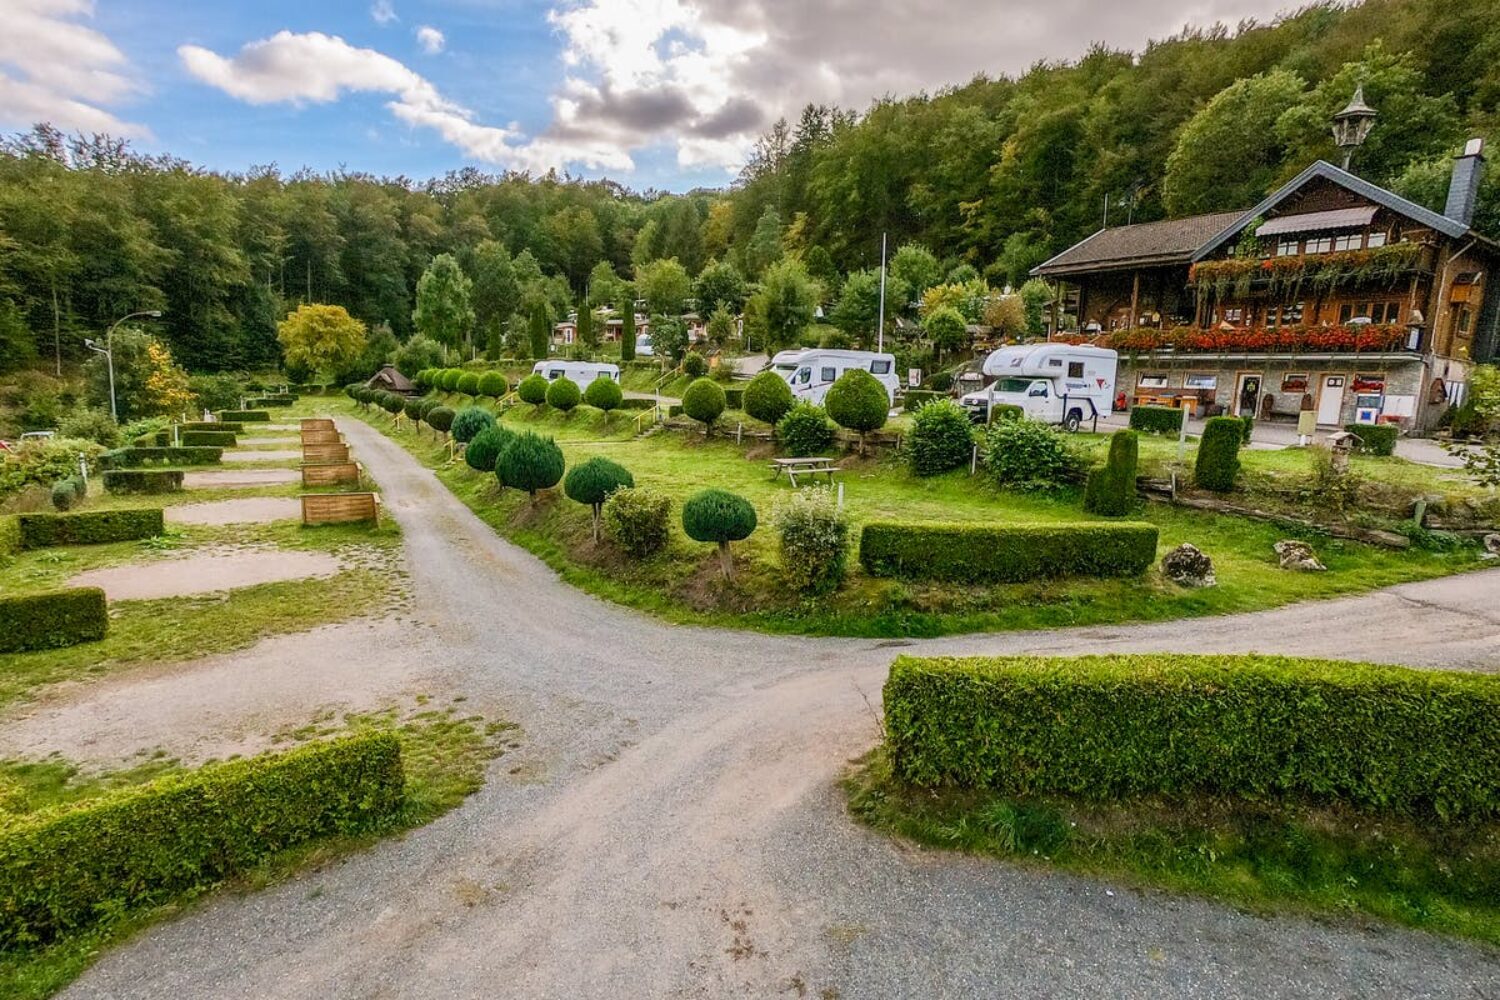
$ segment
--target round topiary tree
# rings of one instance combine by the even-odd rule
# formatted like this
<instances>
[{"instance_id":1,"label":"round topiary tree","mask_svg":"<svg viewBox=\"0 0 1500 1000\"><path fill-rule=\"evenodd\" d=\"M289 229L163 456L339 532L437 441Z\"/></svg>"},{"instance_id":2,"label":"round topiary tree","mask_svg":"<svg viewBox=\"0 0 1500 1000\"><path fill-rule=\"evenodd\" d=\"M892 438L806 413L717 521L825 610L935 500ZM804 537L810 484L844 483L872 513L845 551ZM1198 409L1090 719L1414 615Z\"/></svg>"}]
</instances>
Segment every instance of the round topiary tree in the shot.
<instances>
[{"instance_id":1,"label":"round topiary tree","mask_svg":"<svg viewBox=\"0 0 1500 1000\"><path fill-rule=\"evenodd\" d=\"M930 476L963 466L970 461L974 444L970 418L966 410L951 400L944 399L929 402L917 409L912 418L912 429L905 439L904 448L910 468L917 476Z\"/></svg>"},{"instance_id":2,"label":"round topiary tree","mask_svg":"<svg viewBox=\"0 0 1500 1000\"><path fill-rule=\"evenodd\" d=\"M387 412L394 416L400 413L404 410L405 402L405 397L392 392L384 392L379 402L380 406Z\"/></svg>"},{"instance_id":3,"label":"round topiary tree","mask_svg":"<svg viewBox=\"0 0 1500 1000\"><path fill-rule=\"evenodd\" d=\"M439 433L445 434L450 430L456 415L452 408L440 405L429 410L424 417L426 423Z\"/></svg>"},{"instance_id":4,"label":"round topiary tree","mask_svg":"<svg viewBox=\"0 0 1500 1000\"><path fill-rule=\"evenodd\" d=\"M565 468L565 460L562 452L553 439L541 437L531 432L522 432L503 448L496 459L495 473L502 486L525 490L534 499L538 491L553 487L562 479Z\"/></svg>"},{"instance_id":5,"label":"round topiary tree","mask_svg":"<svg viewBox=\"0 0 1500 1000\"><path fill-rule=\"evenodd\" d=\"M568 412L576 408L582 399L582 395L577 383L564 375L551 382L546 391L545 398L547 405L563 412Z\"/></svg>"},{"instance_id":6,"label":"round topiary tree","mask_svg":"<svg viewBox=\"0 0 1500 1000\"><path fill-rule=\"evenodd\" d=\"M802 402L792 407L776 425L775 434L783 449L792 457L804 457L814 455L827 449L834 441L835 427L828 421L825 411L812 403Z\"/></svg>"},{"instance_id":7,"label":"round topiary tree","mask_svg":"<svg viewBox=\"0 0 1500 1000\"><path fill-rule=\"evenodd\" d=\"M1195 463L1195 480L1198 486L1218 493L1227 493L1233 490L1240 467L1238 452L1244 439L1244 426L1242 421L1234 417L1221 416L1211 418L1206 422L1200 441Z\"/></svg>"},{"instance_id":8,"label":"round topiary tree","mask_svg":"<svg viewBox=\"0 0 1500 1000\"><path fill-rule=\"evenodd\" d=\"M532 374L521 380L517 387L517 395L524 402L534 405L540 405L545 403L549 384L545 377L539 374Z\"/></svg>"},{"instance_id":9,"label":"round topiary tree","mask_svg":"<svg viewBox=\"0 0 1500 1000\"><path fill-rule=\"evenodd\" d=\"M405 415L416 424L420 424L422 419L422 406L423 400L416 398L407 398L404 402L403 407Z\"/></svg>"},{"instance_id":10,"label":"round topiary tree","mask_svg":"<svg viewBox=\"0 0 1500 1000\"><path fill-rule=\"evenodd\" d=\"M466 395L473 396L478 395L479 380L480 376L477 372L467 371L460 374L455 384L457 391Z\"/></svg>"},{"instance_id":11,"label":"round topiary tree","mask_svg":"<svg viewBox=\"0 0 1500 1000\"><path fill-rule=\"evenodd\" d=\"M684 355L681 367L686 375L697 379L707 374L709 366L704 357L696 351L690 350Z\"/></svg>"},{"instance_id":12,"label":"round topiary tree","mask_svg":"<svg viewBox=\"0 0 1500 1000\"><path fill-rule=\"evenodd\" d=\"M506 395L509 389L509 384L506 378L500 371L487 371L480 375L478 381L478 394L498 399Z\"/></svg>"},{"instance_id":13,"label":"round topiary tree","mask_svg":"<svg viewBox=\"0 0 1500 1000\"><path fill-rule=\"evenodd\" d=\"M888 417L891 401L887 389L872 374L862 369L851 369L841 376L827 392L824 402L828 415L840 426L859 433L859 454L864 455L867 432L884 427Z\"/></svg>"},{"instance_id":14,"label":"round topiary tree","mask_svg":"<svg viewBox=\"0 0 1500 1000\"><path fill-rule=\"evenodd\" d=\"M727 404L725 392L717 383L707 377L700 377L690 384L683 394L682 401L683 412L688 416L704 424L706 437L710 432L713 424L725 410Z\"/></svg>"},{"instance_id":15,"label":"round topiary tree","mask_svg":"<svg viewBox=\"0 0 1500 1000\"><path fill-rule=\"evenodd\" d=\"M619 489L635 487L633 477L625 468L605 457L595 456L569 469L563 484L565 494L574 501L591 506L593 526L593 541L597 544L599 540L602 507L612 492Z\"/></svg>"},{"instance_id":16,"label":"round topiary tree","mask_svg":"<svg viewBox=\"0 0 1500 1000\"><path fill-rule=\"evenodd\" d=\"M346 396L352 400L358 401L358 393L361 388L360 383L349 383L344 389Z\"/></svg>"},{"instance_id":17,"label":"round topiary tree","mask_svg":"<svg viewBox=\"0 0 1500 1000\"><path fill-rule=\"evenodd\" d=\"M423 422L427 422L430 412L442 405L440 400L434 397L424 397L418 401L418 406L420 417Z\"/></svg>"},{"instance_id":18,"label":"round topiary tree","mask_svg":"<svg viewBox=\"0 0 1500 1000\"><path fill-rule=\"evenodd\" d=\"M757 519L753 505L743 497L720 489L707 489L696 494L685 502L682 512L683 528L688 537L696 541L716 543L719 547L722 571L726 579L733 578L733 561L729 546L731 542L744 540L756 529Z\"/></svg>"},{"instance_id":19,"label":"round topiary tree","mask_svg":"<svg viewBox=\"0 0 1500 1000\"><path fill-rule=\"evenodd\" d=\"M441 374L439 381L440 386L444 391L451 392L457 389L458 381L464 374L461 369L445 369Z\"/></svg>"},{"instance_id":20,"label":"round topiary tree","mask_svg":"<svg viewBox=\"0 0 1500 1000\"><path fill-rule=\"evenodd\" d=\"M452 437L459 443L469 443L479 432L496 425L495 417L489 411L477 406L468 406L457 412L451 426Z\"/></svg>"},{"instance_id":21,"label":"round topiary tree","mask_svg":"<svg viewBox=\"0 0 1500 1000\"><path fill-rule=\"evenodd\" d=\"M775 426L796 403L788 382L773 370L767 370L756 375L745 387L742 405L745 413L756 419Z\"/></svg>"},{"instance_id":22,"label":"round topiary tree","mask_svg":"<svg viewBox=\"0 0 1500 1000\"><path fill-rule=\"evenodd\" d=\"M498 424L493 424L475 435L469 442L464 451L465 462L472 468L481 472L493 472L498 456L515 436L511 431Z\"/></svg>"},{"instance_id":23,"label":"round topiary tree","mask_svg":"<svg viewBox=\"0 0 1500 1000\"><path fill-rule=\"evenodd\" d=\"M608 376L602 375L591 382L584 391L583 400L586 404L606 412L619 408L623 403L623 391L618 383Z\"/></svg>"}]
</instances>

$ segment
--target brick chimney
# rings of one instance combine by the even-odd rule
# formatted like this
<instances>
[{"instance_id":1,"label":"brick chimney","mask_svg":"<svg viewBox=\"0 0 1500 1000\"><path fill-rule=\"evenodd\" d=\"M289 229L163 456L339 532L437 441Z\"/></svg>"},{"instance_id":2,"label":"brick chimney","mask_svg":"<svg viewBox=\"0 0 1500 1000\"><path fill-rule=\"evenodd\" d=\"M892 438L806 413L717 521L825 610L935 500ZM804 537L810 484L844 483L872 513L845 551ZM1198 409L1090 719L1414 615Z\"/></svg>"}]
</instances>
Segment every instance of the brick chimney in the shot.
<instances>
[{"instance_id":1,"label":"brick chimney","mask_svg":"<svg viewBox=\"0 0 1500 1000\"><path fill-rule=\"evenodd\" d=\"M1473 138L1468 141L1462 154L1455 159L1444 215L1467 226L1472 222L1476 207L1480 185L1484 171L1483 138Z\"/></svg>"}]
</instances>

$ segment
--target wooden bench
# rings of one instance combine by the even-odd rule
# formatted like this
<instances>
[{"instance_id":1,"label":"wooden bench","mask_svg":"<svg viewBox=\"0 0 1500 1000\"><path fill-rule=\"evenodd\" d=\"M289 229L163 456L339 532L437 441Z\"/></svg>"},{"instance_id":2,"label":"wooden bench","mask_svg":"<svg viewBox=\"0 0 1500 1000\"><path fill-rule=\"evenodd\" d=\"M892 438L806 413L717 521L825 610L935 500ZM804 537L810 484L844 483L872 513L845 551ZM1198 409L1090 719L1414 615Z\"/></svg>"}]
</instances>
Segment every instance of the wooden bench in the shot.
<instances>
[{"instance_id":1,"label":"wooden bench","mask_svg":"<svg viewBox=\"0 0 1500 1000\"><path fill-rule=\"evenodd\" d=\"M810 476L820 474L826 474L832 484L833 475L843 470L833 464L833 460L826 458L810 457L808 458L783 458L773 459L770 466L774 471L773 480L778 480L782 474L786 474L793 487L797 487L797 476Z\"/></svg>"},{"instance_id":2,"label":"wooden bench","mask_svg":"<svg viewBox=\"0 0 1500 1000\"><path fill-rule=\"evenodd\" d=\"M304 526L359 522L367 521L379 525L379 505L376 493L352 493L305 494L300 497L301 502L302 522Z\"/></svg>"},{"instance_id":3,"label":"wooden bench","mask_svg":"<svg viewBox=\"0 0 1500 1000\"><path fill-rule=\"evenodd\" d=\"M304 432L312 430L335 430L335 424L333 420L329 418L302 418L300 422L300 429Z\"/></svg>"},{"instance_id":4,"label":"wooden bench","mask_svg":"<svg viewBox=\"0 0 1500 1000\"><path fill-rule=\"evenodd\" d=\"M329 429L308 430L304 429L300 433L302 445L319 444L330 444L341 443L343 439L341 434L337 430Z\"/></svg>"},{"instance_id":5,"label":"wooden bench","mask_svg":"<svg viewBox=\"0 0 1500 1000\"><path fill-rule=\"evenodd\" d=\"M322 444L303 444L303 463L340 462L349 462L349 452L347 444L341 443L324 443Z\"/></svg>"},{"instance_id":6,"label":"wooden bench","mask_svg":"<svg viewBox=\"0 0 1500 1000\"><path fill-rule=\"evenodd\" d=\"M354 461L328 462L304 463L301 468L303 487L308 488L359 483L361 467Z\"/></svg>"}]
</instances>

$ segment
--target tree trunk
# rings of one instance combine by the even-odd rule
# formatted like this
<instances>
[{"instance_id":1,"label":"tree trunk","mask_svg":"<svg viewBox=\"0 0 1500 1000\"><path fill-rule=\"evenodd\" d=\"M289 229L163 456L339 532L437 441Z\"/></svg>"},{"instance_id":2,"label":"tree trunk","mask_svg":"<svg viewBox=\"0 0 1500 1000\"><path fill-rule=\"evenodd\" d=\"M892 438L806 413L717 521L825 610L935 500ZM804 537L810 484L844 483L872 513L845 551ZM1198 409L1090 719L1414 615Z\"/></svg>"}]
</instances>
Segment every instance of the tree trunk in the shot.
<instances>
[{"instance_id":1,"label":"tree trunk","mask_svg":"<svg viewBox=\"0 0 1500 1000\"><path fill-rule=\"evenodd\" d=\"M731 554L730 543L726 541L720 541L719 548L722 568L725 579L733 579L734 575L733 559Z\"/></svg>"},{"instance_id":2,"label":"tree trunk","mask_svg":"<svg viewBox=\"0 0 1500 1000\"><path fill-rule=\"evenodd\" d=\"M593 542L597 545L600 540L600 532L602 504L593 504Z\"/></svg>"}]
</instances>

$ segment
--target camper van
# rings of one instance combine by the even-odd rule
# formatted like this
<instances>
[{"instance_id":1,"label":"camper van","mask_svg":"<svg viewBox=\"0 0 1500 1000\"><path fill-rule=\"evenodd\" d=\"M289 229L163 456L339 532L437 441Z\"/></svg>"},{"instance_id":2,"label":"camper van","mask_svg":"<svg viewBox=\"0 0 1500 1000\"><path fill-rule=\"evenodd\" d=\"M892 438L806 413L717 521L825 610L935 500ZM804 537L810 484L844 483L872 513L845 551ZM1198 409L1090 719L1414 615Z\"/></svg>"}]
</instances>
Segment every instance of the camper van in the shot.
<instances>
[{"instance_id":1,"label":"camper van","mask_svg":"<svg viewBox=\"0 0 1500 1000\"><path fill-rule=\"evenodd\" d=\"M1020 406L1028 418L1054 424L1074 432L1084 420L1094 420L1111 412L1118 360L1116 351L1084 345L1046 343L1033 345L1004 347L992 353L983 364L983 374L994 379L986 388L964 395L960 401L975 422L988 422L996 405Z\"/></svg>"},{"instance_id":2,"label":"camper van","mask_svg":"<svg viewBox=\"0 0 1500 1000\"><path fill-rule=\"evenodd\" d=\"M779 364L773 358L773 367L786 377L794 395L799 400L821 405L828 390L840 376L851 370L858 369L869 371L886 389L892 404L900 381L895 372L895 355L852 350L810 349L798 353L790 376L785 376L784 371L788 364Z\"/></svg>"},{"instance_id":3,"label":"camper van","mask_svg":"<svg viewBox=\"0 0 1500 1000\"><path fill-rule=\"evenodd\" d=\"M636 356L645 358L654 357L654 347L650 335L645 333L637 335L636 339L635 352Z\"/></svg>"},{"instance_id":4,"label":"camper van","mask_svg":"<svg viewBox=\"0 0 1500 1000\"><path fill-rule=\"evenodd\" d=\"M769 368L774 371L786 381L790 382L798 367L799 360L806 351L805 349L782 351L773 356L769 363Z\"/></svg>"},{"instance_id":5,"label":"camper van","mask_svg":"<svg viewBox=\"0 0 1500 1000\"><path fill-rule=\"evenodd\" d=\"M601 376L606 377L617 383L620 381L620 369L616 364L558 360L551 360L535 363L532 373L542 375L552 382L565 376L583 388Z\"/></svg>"}]
</instances>

